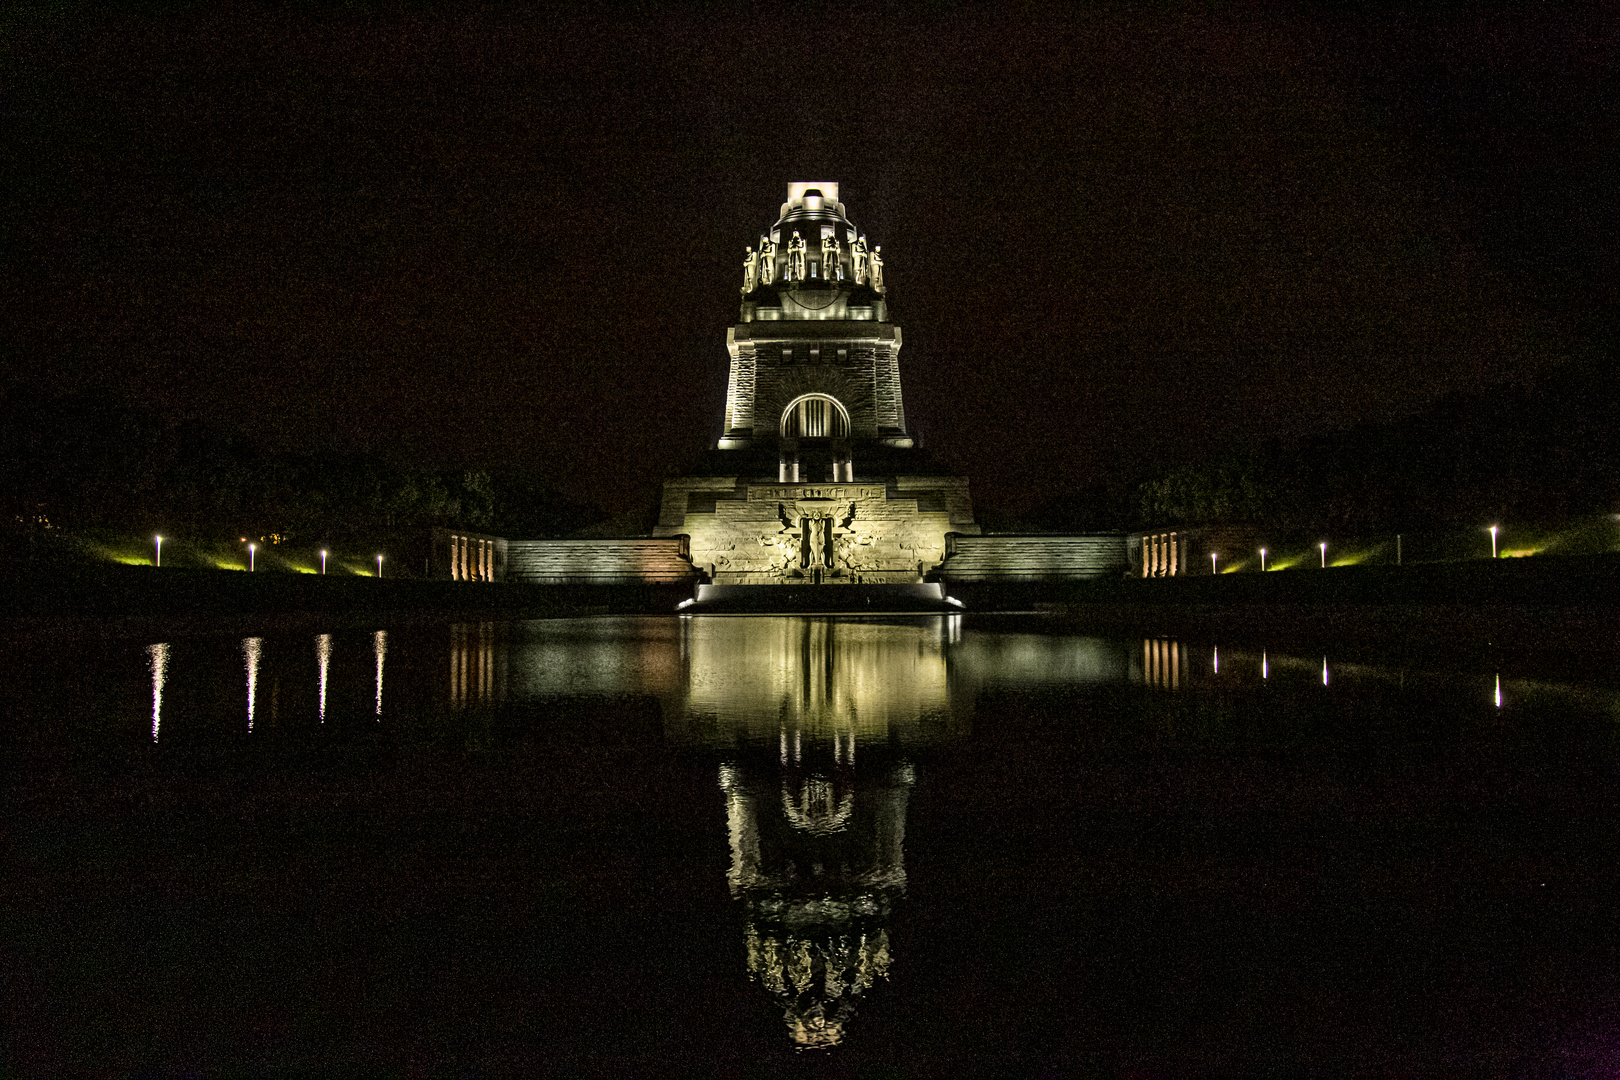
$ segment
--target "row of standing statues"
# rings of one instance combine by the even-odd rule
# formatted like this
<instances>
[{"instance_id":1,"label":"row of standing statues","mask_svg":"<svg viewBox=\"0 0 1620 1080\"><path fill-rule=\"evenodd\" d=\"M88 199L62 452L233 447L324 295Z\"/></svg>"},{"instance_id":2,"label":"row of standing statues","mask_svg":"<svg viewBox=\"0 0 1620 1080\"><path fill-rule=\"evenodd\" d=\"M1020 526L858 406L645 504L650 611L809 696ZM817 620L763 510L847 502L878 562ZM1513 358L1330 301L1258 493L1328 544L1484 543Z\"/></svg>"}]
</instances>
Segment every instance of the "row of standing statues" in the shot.
<instances>
[{"instance_id":1,"label":"row of standing statues","mask_svg":"<svg viewBox=\"0 0 1620 1080\"><path fill-rule=\"evenodd\" d=\"M856 284L866 284L879 293L884 292L881 245L868 250L865 236L861 236L849 245L849 267L847 277L840 253L840 244L834 236L822 238L819 280L834 283L848 280ZM743 294L752 293L757 287L774 284L778 274L778 244L767 235L761 237L759 251L749 246L745 256ZM780 269L782 281L807 281L807 243L796 230L785 246L785 261Z\"/></svg>"}]
</instances>

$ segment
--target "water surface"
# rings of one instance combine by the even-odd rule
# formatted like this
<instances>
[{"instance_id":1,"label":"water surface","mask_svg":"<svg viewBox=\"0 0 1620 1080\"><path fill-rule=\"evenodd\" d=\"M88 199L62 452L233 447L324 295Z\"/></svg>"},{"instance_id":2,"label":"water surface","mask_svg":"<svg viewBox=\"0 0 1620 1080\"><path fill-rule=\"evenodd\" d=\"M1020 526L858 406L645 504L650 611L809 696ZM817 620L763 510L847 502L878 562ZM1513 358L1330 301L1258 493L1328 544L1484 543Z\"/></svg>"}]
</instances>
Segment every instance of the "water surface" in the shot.
<instances>
[{"instance_id":1,"label":"water surface","mask_svg":"<svg viewBox=\"0 0 1620 1080\"><path fill-rule=\"evenodd\" d=\"M593 618L105 645L13 643L6 666L8 1066L15 1072L341 1071L742 1075L798 1070L941 1076L963 1068L1007 1073L1608 1075L1620 1062L1616 1042L1616 694L1609 672L1579 683L1351 662L1195 642L1078 636L1037 620L941 618Z\"/></svg>"}]
</instances>

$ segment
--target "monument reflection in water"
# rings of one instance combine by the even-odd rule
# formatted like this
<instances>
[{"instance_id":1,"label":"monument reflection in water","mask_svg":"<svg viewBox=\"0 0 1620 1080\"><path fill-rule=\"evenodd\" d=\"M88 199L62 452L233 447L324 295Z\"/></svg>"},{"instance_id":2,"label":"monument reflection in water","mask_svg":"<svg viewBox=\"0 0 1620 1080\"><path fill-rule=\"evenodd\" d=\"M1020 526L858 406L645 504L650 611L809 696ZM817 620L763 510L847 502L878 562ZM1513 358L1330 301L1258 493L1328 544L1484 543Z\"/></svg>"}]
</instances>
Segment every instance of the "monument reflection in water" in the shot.
<instances>
[{"instance_id":1,"label":"monument reflection in water","mask_svg":"<svg viewBox=\"0 0 1620 1080\"><path fill-rule=\"evenodd\" d=\"M805 1049L839 1044L858 1002L891 968L890 920L907 883L903 849L908 798L915 779L912 752L963 735L967 716L952 699L950 655L960 637L960 615L886 621L791 618L703 617L623 623L526 623L511 651L511 692L520 699L636 690L660 698L667 739L674 745L715 754L732 858L727 880L742 910L747 973L781 1005L793 1042Z\"/></svg>"},{"instance_id":2,"label":"monument reflection in water","mask_svg":"<svg viewBox=\"0 0 1620 1080\"><path fill-rule=\"evenodd\" d=\"M670 737L724 750L718 779L725 796L731 857L729 888L744 910L747 971L781 1005L791 1037L801 1049L837 1046L860 998L888 973L891 962L889 920L906 884L903 847L908 799L915 775L907 752L958 735L961 717L952 711L947 653L952 627L948 617L905 626L822 620L690 619L683 624L684 700L668 712Z\"/></svg>"}]
</instances>

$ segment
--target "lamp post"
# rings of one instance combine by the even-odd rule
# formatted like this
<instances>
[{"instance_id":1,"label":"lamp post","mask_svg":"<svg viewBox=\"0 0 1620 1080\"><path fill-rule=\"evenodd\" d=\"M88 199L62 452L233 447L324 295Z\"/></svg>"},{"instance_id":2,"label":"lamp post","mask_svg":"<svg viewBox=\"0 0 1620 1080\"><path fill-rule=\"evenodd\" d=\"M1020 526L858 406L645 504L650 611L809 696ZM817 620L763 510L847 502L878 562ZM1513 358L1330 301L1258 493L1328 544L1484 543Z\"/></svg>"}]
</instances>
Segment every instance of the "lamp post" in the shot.
<instances>
[{"instance_id":1,"label":"lamp post","mask_svg":"<svg viewBox=\"0 0 1620 1080\"><path fill-rule=\"evenodd\" d=\"M1492 552L1491 556L1493 560L1497 558L1497 537L1499 526L1493 525L1487 528L1491 536Z\"/></svg>"},{"instance_id":2,"label":"lamp post","mask_svg":"<svg viewBox=\"0 0 1620 1080\"><path fill-rule=\"evenodd\" d=\"M321 574L323 577L326 573L326 568L328 552L324 549L320 551L321 563Z\"/></svg>"},{"instance_id":3,"label":"lamp post","mask_svg":"<svg viewBox=\"0 0 1620 1080\"><path fill-rule=\"evenodd\" d=\"M382 577L382 573L383 555L379 554L376 558L377 562L377 575L379 579Z\"/></svg>"},{"instance_id":4,"label":"lamp post","mask_svg":"<svg viewBox=\"0 0 1620 1080\"><path fill-rule=\"evenodd\" d=\"M1324 542L1319 543L1319 548L1321 552L1321 568L1325 568L1325 553L1326 543Z\"/></svg>"},{"instance_id":5,"label":"lamp post","mask_svg":"<svg viewBox=\"0 0 1620 1080\"><path fill-rule=\"evenodd\" d=\"M1260 565L1261 572L1265 572L1266 569L1265 562L1267 551L1264 547L1259 549L1261 567Z\"/></svg>"},{"instance_id":6,"label":"lamp post","mask_svg":"<svg viewBox=\"0 0 1620 1080\"><path fill-rule=\"evenodd\" d=\"M155 566L161 567L161 546L163 538L159 534L155 538L156 551Z\"/></svg>"},{"instance_id":7,"label":"lamp post","mask_svg":"<svg viewBox=\"0 0 1620 1080\"><path fill-rule=\"evenodd\" d=\"M255 571L256 544L252 543L249 543L250 561L250 572Z\"/></svg>"}]
</instances>

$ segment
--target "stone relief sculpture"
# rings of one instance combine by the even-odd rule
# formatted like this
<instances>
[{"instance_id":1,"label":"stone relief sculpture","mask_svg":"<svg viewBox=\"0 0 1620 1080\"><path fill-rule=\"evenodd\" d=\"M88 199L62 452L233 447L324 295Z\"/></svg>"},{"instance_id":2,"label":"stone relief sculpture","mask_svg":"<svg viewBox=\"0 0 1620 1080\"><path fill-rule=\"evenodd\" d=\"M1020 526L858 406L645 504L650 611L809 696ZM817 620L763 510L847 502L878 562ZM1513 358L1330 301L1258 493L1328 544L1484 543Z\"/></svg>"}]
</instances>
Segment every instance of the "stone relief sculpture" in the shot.
<instances>
[{"instance_id":1,"label":"stone relief sculpture","mask_svg":"<svg viewBox=\"0 0 1620 1080\"><path fill-rule=\"evenodd\" d=\"M744 279L741 292L746 295L755 291L759 267L759 256L750 245L746 252L744 264Z\"/></svg>"},{"instance_id":2,"label":"stone relief sculpture","mask_svg":"<svg viewBox=\"0 0 1620 1080\"><path fill-rule=\"evenodd\" d=\"M868 253L866 243L866 238L862 234L851 246L851 278L857 284L864 284L866 279Z\"/></svg>"},{"instance_id":3,"label":"stone relief sculpture","mask_svg":"<svg viewBox=\"0 0 1620 1080\"><path fill-rule=\"evenodd\" d=\"M896 529L892 518L862 519L864 502L844 496L836 501L819 497L772 501L776 521L755 519L751 533L738 534L734 542L715 549L709 557L715 572L735 576L738 584L859 584L864 582L901 580L940 562L945 555L941 539L931 530Z\"/></svg>"},{"instance_id":4,"label":"stone relief sculpture","mask_svg":"<svg viewBox=\"0 0 1620 1080\"><path fill-rule=\"evenodd\" d=\"M885 292L882 272L883 262L881 255L881 244L872 250L869 257L871 286L874 290L880 293Z\"/></svg>"},{"instance_id":5,"label":"stone relief sculpture","mask_svg":"<svg viewBox=\"0 0 1620 1080\"><path fill-rule=\"evenodd\" d=\"M787 246L788 262L786 281L803 281L805 276L805 255L807 244L796 230Z\"/></svg>"},{"instance_id":6,"label":"stone relief sculpture","mask_svg":"<svg viewBox=\"0 0 1620 1080\"><path fill-rule=\"evenodd\" d=\"M761 239L759 257L759 279L762 285L771 285L775 279L775 262L777 246L768 236L762 235Z\"/></svg>"},{"instance_id":7,"label":"stone relief sculpture","mask_svg":"<svg viewBox=\"0 0 1620 1080\"><path fill-rule=\"evenodd\" d=\"M800 568L803 560L803 532L800 521L790 514L786 505L779 502L777 509L781 528L774 533L762 535L758 539L759 547L770 550L763 572L782 581L802 575Z\"/></svg>"},{"instance_id":8,"label":"stone relief sculpture","mask_svg":"<svg viewBox=\"0 0 1620 1080\"><path fill-rule=\"evenodd\" d=\"M822 260L822 278L829 282L836 282L842 279L838 241L832 236L823 237L821 244Z\"/></svg>"},{"instance_id":9,"label":"stone relief sculpture","mask_svg":"<svg viewBox=\"0 0 1620 1080\"><path fill-rule=\"evenodd\" d=\"M786 528L776 533L760 536L759 543L762 548L770 549L765 572L781 580L786 580L800 575L802 537L798 529L790 530Z\"/></svg>"},{"instance_id":10,"label":"stone relief sculpture","mask_svg":"<svg viewBox=\"0 0 1620 1080\"><path fill-rule=\"evenodd\" d=\"M876 536L872 530L856 520L857 514L856 506L852 501L843 512L834 514L833 544L834 548L833 557L834 565L854 573L877 569L875 558Z\"/></svg>"}]
</instances>

